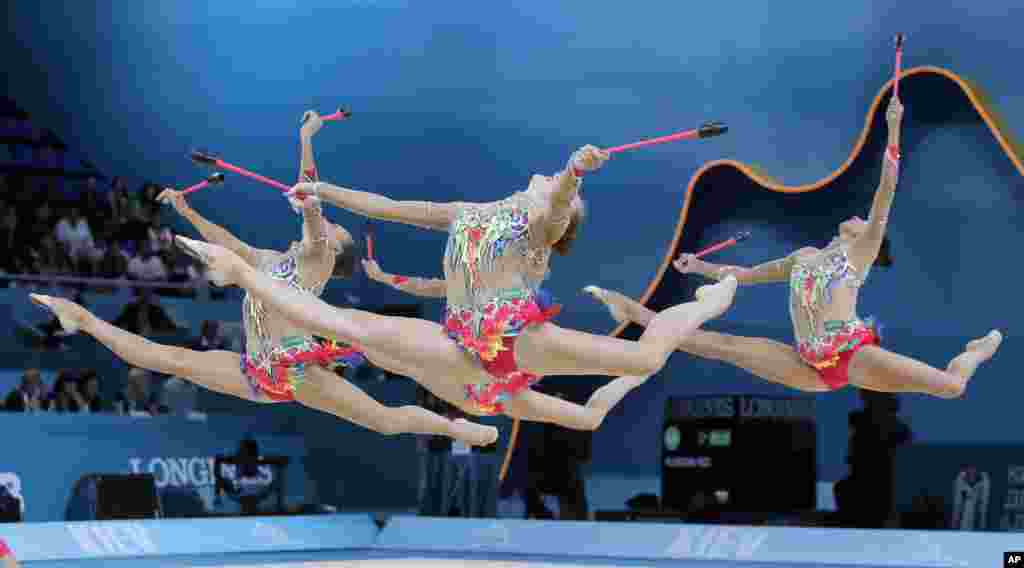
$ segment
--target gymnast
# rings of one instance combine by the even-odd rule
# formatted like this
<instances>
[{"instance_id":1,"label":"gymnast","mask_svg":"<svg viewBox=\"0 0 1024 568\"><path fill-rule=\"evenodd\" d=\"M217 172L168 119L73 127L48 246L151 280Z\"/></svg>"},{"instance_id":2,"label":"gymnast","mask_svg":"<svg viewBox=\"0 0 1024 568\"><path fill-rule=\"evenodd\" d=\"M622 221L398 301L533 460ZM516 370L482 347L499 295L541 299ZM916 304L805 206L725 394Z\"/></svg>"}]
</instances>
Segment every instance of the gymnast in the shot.
<instances>
[{"instance_id":1,"label":"gymnast","mask_svg":"<svg viewBox=\"0 0 1024 568\"><path fill-rule=\"evenodd\" d=\"M578 194L581 173L596 170L607 158L607 153L590 146L576 152L565 170L554 176L533 175L527 189L498 202L476 204L401 201L321 183L299 183L291 193L294 197L316 197L367 216L450 232L444 262L447 305L444 326L415 318L386 317L351 309L334 308L315 297L295 292L252 269L229 249L180 237L178 242L209 266L211 278L221 284L236 284L311 332L358 346L371 362L417 381L440 397L474 415L505 414L518 419L554 423L573 429L592 429L607 410L635 384L657 372L691 332L729 308L738 283L733 276L697 290L697 301L674 306L656 315L639 341L628 341L562 328L550 322L559 309L539 286L546 276L551 251L568 253L583 214L583 203ZM627 376L628 380L612 383L584 407L530 389L542 376L550 374Z\"/></svg>"},{"instance_id":2,"label":"gymnast","mask_svg":"<svg viewBox=\"0 0 1024 568\"><path fill-rule=\"evenodd\" d=\"M336 367L361 363L363 358L355 348L317 339L287 316L247 294L243 306L246 340L245 355L224 351L196 351L158 344L107 323L73 302L58 298L32 294L32 300L54 312L67 332L82 331L96 339L132 365L180 377L217 392L256 402L295 402L340 417L381 434L419 433L449 436L471 445L489 445L497 439L497 429L460 419L453 421L416 406L387 407L373 399L334 372ZM253 248L193 211L182 192L167 188L158 199L171 206L209 240L231 250L252 269L308 298L318 297L331 277L349 277L355 268L356 248L348 231L323 219L317 199L292 200L292 204L303 216L303 238L284 253ZM301 131L302 153L300 179L317 178L311 140L323 123L316 113L306 113Z\"/></svg>"},{"instance_id":3,"label":"gymnast","mask_svg":"<svg viewBox=\"0 0 1024 568\"><path fill-rule=\"evenodd\" d=\"M839 389L849 384L873 391L922 393L944 398L959 398L980 364L993 357L1003 338L998 329L967 343L965 351L951 360L944 371L879 347L879 339L872 323L857 317L857 295L872 265L878 260L897 183L899 162L899 133L904 106L893 96L886 114L890 136L881 178L867 222L856 216L839 224L839 234L823 249L801 248L785 258L750 268L716 265L684 253L672 263L679 272L717 279L734 276L743 285L789 281L791 316L797 348L765 338L742 337L699 330L685 339L679 349L700 357L728 362L764 379L804 391L820 392ZM645 326L655 315L651 310L617 292L589 286L584 290L606 305L616 320Z\"/></svg>"}]
</instances>

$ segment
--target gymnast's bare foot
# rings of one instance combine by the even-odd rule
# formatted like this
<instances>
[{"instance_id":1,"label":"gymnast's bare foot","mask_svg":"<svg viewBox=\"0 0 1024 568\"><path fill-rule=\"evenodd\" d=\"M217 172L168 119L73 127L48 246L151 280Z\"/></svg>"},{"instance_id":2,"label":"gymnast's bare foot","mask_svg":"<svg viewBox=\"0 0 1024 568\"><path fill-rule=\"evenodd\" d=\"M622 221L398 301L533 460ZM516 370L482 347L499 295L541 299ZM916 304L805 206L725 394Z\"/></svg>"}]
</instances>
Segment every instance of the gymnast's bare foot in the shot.
<instances>
[{"instance_id":1,"label":"gymnast's bare foot","mask_svg":"<svg viewBox=\"0 0 1024 568\"><path fill-rule=\"evenodd\" d=\"M626 298L619 293L603 289L596 286L591 285L583 288L583 291L605 305L614 320L619 323L629 323L627 304Z\"/></svg>"},{"instance_id":2,"label":"gymnast's bare foot","mask_svg":"<svg viewBox=\"0 0 1024 568\"><path fill-rule=\"evenodd\" d=\"M56 316L64 331L69 334L73 334L78 332L88 320L91 314L79 305L66 299L37 294L30 294L30 299L36 304L43 307L51 312Z\"/></svg>"},{"instance_id":3,"label":"gymnast's bare foot","mask_svg":"<svg viewBox=\"0 0 1024 568\"><path fill-rule=\"evenodd\" d=\"M968 342L964 352L953 359L947 367L947 372L962 377L963 381L962 389L966 387L966 383L974 374L979 366L993 357L1002 342L1003 337L1000 331L992 330L988 335Z\"/></svg>"},{"instance_id":4,"label":"gymnast's bare foot","mask_svg":"<svg viewBox=\"0 0 1024 568\"><path fill-rule=\"evenodd\" d=\"M673 306L658 313L648 327L648 332L654 329L674 331L677 346L682 344L701 326L709 320L720 316L731 306L738 284L734 277L729 276L717 284L703 287L697 291L698 300Z\"/></svg>"},{"instance_id":5,"label":"gymnast's bare foot","mask_svg":"<svg viewBox=\"0 0 1024 568\"><path fill-rule=\"evenodd\" d=\"M176 236L175 240L184 252L203 263L207 267L210 280L219 286L226 286L235 283L236 269L242 261L238 256L229 250L213 244L186 238L182 236Z\"/></svg>"},{"instance_id":6,"label":"gymnast's bare foot","mask_svg":"<svg viewBox=\"0 0 1024 568\"><path fill-rule=\"evenodd\" d=\"M492 426L478 424L464 419L454 419L452 429L454 438L470 446L487 446L496 442L498 437L498 429Z\"/></svg>"},{"instance_id":7,"label":"gymnast's bare foot","mask_svg":"<svg viewBox=\"0 0 1024 568\"><path fill-rule=\"evenodd\" d=\"M712 319L720 316L726 312L733 302L738 285L737 279L732 275L728 275L718 283L711 285L704 285L697 289L695 293L695 297L700 303L705 304L712 313Z\"/></svg>"}]
</instances>

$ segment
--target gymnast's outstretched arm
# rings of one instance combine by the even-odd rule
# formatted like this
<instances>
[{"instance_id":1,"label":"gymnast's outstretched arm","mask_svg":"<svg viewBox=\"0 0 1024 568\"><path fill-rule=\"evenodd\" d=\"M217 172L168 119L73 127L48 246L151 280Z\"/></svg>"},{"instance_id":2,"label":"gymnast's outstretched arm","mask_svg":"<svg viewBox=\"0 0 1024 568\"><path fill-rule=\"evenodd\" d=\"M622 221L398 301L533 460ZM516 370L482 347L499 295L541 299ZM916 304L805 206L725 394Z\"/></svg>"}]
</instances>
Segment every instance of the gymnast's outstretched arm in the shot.
<instances>
[{"instance_id":1,"label":"gymnast's outstretched arm","mask_svg":"<svg viewBox=\"0 0 1024 568\"><path fill-rule=\"evenodd\" d=\"M460 209L461 203L457 202L441 203L437 202L394 200L382 195L346 188L322 182L297 184L292 190L290 196L313 195L330 204L368 218L406 224L433 230L446 231Z\"/></svg>"},{"instance_id":2,"label":"gymnast's outstretched arm","mask_svg":"<svg viewBox=\"0 0 1024 568\"><path fill-rule=\"evenodd\" d=\"M310 198L301 201L294 198L288 198L294 210L303 216L303 248L308 258L315 259L322 259L329 245L325 232L327 221L323 218L321 204L318 199ZM317 112L310 110L303 115L300 136L301 152L300 157L299 182L315 181L319 179L314 157L312 138L324 124Z\"/></svg>"},{"instance_id":3,"label":"gymnast's outstretched arm","mask_svg":"<svg viewBox=\"0 0 1024 568\"><path fill-rule=\"evenodd\" d=\"M309 182L314 182L319 180L318 170L316 166L312 144L312 138L323 127L323 122L319 114L311 110L305 113L302 118L300 132L300 145L301 149L300 160L300 167L298 175L298 183Z\"/></svg>"},{"instance_id":4,"label":"gymnast's outstretched arm","mask_svg":"<svg viewBox=\"0 0 1024 568\"><path fill-rule=\"evenodd\" d=\"M859 237L850 248L851 259L855 265L862 268L871 266L877 258L884 239L889 215L898 181L899 165L900 128L902 121L904 107L897 98L893 97L886 112L886 118L888 126L888 143L882 169L881 179L873 200L866 231Z\"/></svg>"},{"instance_id":5,"label":"gymnast's outstretched arm","mask_svg":"<svg viewBox=\"0 0 1024 568\"><path fill-rule=\"evenodd\" d=\"M681 254L673 263L673 267L683 274L693 273L711 279L720 280L730 275L734 275L739 283L748 285L781 282L787 281L791 272L796 253L787 257L760 264L753 267L744 267L728 265L722 265L706 262L697 258L692 254Z\"/></svg>"},{"instance_id":6,"label":"gymnast's outstretched arm","mask_svg":"<svg viewBox=\"0 0 1024 568\"><path fill-rule=\"evenodd\" d=\"M554 244L562 238L577 206L574 202L578 197L581 178L585 173L597 170L609 159L609 155L596 147L588 144L572 154L564 169L552 177L554 184L551 194L548 212L544 225L548 238L548 244Z\"/></svg>"},{"instance_id":7,"label":"gymnast's outstretched arm","mask_svg":"<svg viewBox=\"0 0 1024 568\"><path fill-rule=\"evenodd\" d=\"M363 259L363 265L364 269L369 278L377 282L388 285L397 290L416 296L430 298L441 298L446 296L446 283L444 279L414 277L410 277L392 274L383 271L375 259Z\"/></svg>"},{"instance_id":8,"label":"gymnast's outstretched arm","mask_svg":"<svg viewBox=\"0 0 1024 568\"><path fill-rule=\"evenodd\" d=\"M172 206L176 212L190 222L202 236L206 240L229 249L243 259L247 264L254 265L257 260L257 250L239 239L229 231L207 219L191 208L182 192L167 187L157 198L158 201Z\"/></svg>"}]
</instances>

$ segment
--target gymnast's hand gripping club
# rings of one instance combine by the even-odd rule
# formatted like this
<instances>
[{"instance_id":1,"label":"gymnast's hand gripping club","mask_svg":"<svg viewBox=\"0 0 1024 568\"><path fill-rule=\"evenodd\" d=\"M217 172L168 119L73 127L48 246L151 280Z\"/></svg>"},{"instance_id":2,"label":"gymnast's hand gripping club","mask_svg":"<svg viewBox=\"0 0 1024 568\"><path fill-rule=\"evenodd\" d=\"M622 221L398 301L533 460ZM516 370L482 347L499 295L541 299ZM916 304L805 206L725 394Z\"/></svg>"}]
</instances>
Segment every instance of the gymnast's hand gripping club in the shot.
<instances>
[{"instance_id":1,"label":"gymnast's hand gripping club","mask_svg":"<svg viewBox=\"0 0 1024 568\"><path fill-rule=\"evenodd\" d=\"M900 103L899 94L899 85L902 63L902 55L905 38L904 34L897 33L894 40L896 51L893 85L893 93L892 98ZM900 157L900 146L897 144L889 146L887 150L888 155L892 160L899 161Z\"/></svg>"},{"instance_id":2,"label":"gymnast's hand gripping club","mask_svg":"<svg viewBox=\"0 0 1024 568\"><path fill-rule=\"evenodd\" d=\"M647 139L632 143L612 147L604 149L603 152L609 156L625 151L644 147L672 142L680 140L699 139L708 138L718 136L728 132L728 128L723 122L713 121L704 124L698 128L684 131L664 136ZM573 167L573 174L580 178L585 172L583 168Z\"/></svg>"},{"instance_id":3,"label":"gymnast's hand gripping club","mask_svg":"<svg viewBox=\"0 0 1024 568\"><path fill-rule=\"evenodd\" d=\"M706 248L694 254L694 258L700 258L730 247L748 239L752 234L748 231L744 231L731 238Z\"/></svg>"},{"instance_id":4,"label":"gymnast's hand gripping club","mask_svg":"<svg viewBox=\"0 0 1024 568\"><path fill-rule=\"evenodd\" d=\"M626 144L605 149L606 153L613 154L632 149L671 142L679 140L692 139L700 139L718 136L728 132L728 127L722 122L713 121L704 124L698 128L680 132L673 134L639 141L634 143Z\"/></svg>"},{"instance_id":5,"label":"gymnast's hand gripping club","mask_svg":"<svg viewBox=\"0 0 1024 568\"><path fill-rule=\"evenodd\" d=\"M373 260L375 259L374 254L374 228L371 223L367 222L365 228L365 237L367 257L368 259Z\"/></svg>"},{"instance_id":6,"label":"gymnast's hand gripping club","mask_svg":"<svg viewBox=\"0 0 1024 568\"><path fill-rule=\"evenodd\" d=\"M896 51L895 68L893 84L893 97L899 98L899 81L901 72L903 47L905 39L904 34L898 33L895 37L895 47Z\"/></svg>"},{"instance_id":7,"label":"gymnast's hand gripping club","mask_svg":"<svg viewBox=\"0 0 1024 568\"><path fill-rule=\"evenodd\" d=\"M681 272L688 273L691 268L690 263L694 260L698 260L706 256L733 246L750 238L751 234L749 231L743 231L731 238L710 246L696 253L680 255L672 264Z\"/></svg>"},{"instance_id":8,"label":"gymnast's hand gripping club","mask_svg":"<svg viewBox=\"0 0 1024 568\"><path fill-rule=\"evenodd\" d=\"M205 180L182 190L182 195L186 195L209 186L223 184L225 178L223 174L218 172L211 175Z\"/></svg>"},{"instance_id":9,"label":"gymnast's hand gripping club","mask_svg":"<svg viewBox=\"0 0 1024 568\"><path fill-rule=\"evenodd\" d=\"M321 119L326 122L329 121L339 121L349 119L352 115L352 111L343 107L339 107L336 112L328 115L322 116Z\"/></svg>"},{"instance_id":10,"label":"gymnast's hand gripping club","mask_svg":"<svg viewBox=\"0 0 1024 568\"><path fill-rule=\"evenodd\" d=\"M283 183L260 175L227 162L211 154L197 150L191 152L189 156L191 160L197 164L228 171L247 177L265 185L273 187L283 192L288 192L291 188Z\"/></svg>"},{"instance_id":11,"label":"gymnast's hand gripping club","mask_svg":"<svg viewBox=\"0 0 1024 568\"><path fill-rule=\"evenodd\" d=\"M190 159L197 164L213 168L221 169L247 177L265 185L275 188L285 193L290 191L291 187L277 181L260 175L225 161L208 152L196 150L189 154ZM318 118L322 121L340 121L352 117L352 110L340 108L334 113ZM186 189L183 193L189 193L210 185L197 184L191 188ZM302 119L302 125L307 124L313 115L307 112ZM303 196L297 196L300 200Z\"/></svg>"}]
</instances>

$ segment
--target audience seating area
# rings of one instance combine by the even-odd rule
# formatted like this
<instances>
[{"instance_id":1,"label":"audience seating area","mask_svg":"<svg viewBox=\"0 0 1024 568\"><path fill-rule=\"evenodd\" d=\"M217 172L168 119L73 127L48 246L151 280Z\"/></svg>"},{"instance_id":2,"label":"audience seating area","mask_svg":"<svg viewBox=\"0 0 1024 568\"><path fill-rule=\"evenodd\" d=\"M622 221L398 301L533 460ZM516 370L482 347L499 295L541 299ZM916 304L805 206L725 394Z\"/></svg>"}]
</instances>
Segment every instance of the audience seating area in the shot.
<instances>
[{"instance_id":1,"label":"audience seating area","mask_svg":"<svg viewBox=\"0 0 1024 568\"><path fill-rule=\"evenodd\" d=\"M133 192L125 176L108 176L97 169L93 163L75 153L53 132L34 123L29 115L10 99L0 97L0 224L0 284L32 288L45 287L53 277L63 277L65 286L80 289L111 289L110 285L92 280L67 280L76 277L138 281L153 283L175 283L177 287L161 290L166 294L192 295L190 285L202 281L204 269L175 245L162 208L156 199L162 187L148 180Z\"/></svg>"}]
</instances>

